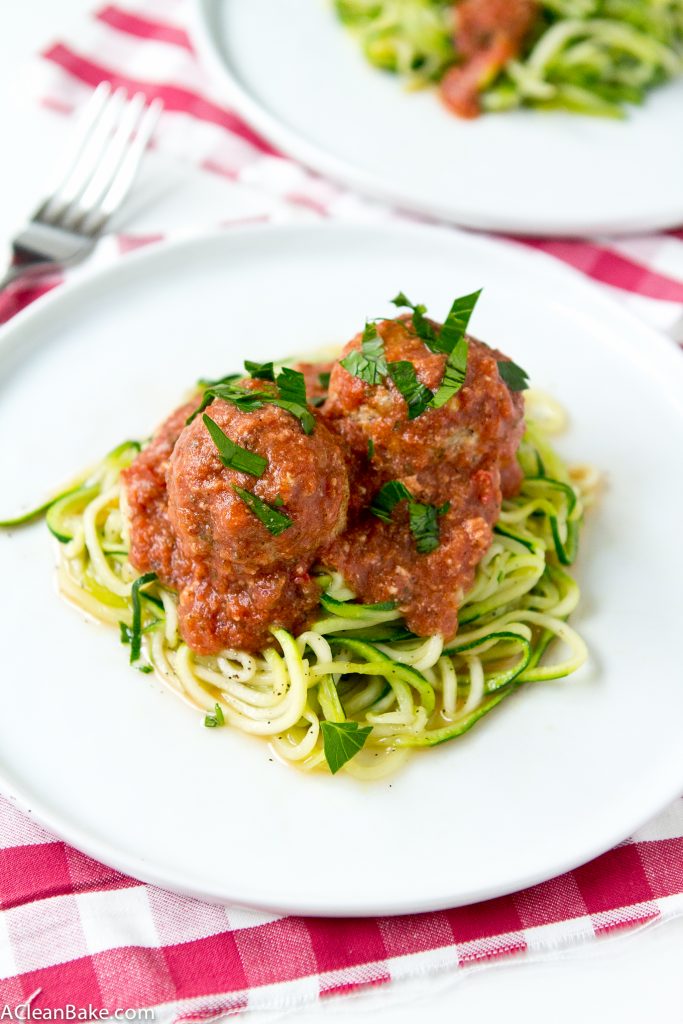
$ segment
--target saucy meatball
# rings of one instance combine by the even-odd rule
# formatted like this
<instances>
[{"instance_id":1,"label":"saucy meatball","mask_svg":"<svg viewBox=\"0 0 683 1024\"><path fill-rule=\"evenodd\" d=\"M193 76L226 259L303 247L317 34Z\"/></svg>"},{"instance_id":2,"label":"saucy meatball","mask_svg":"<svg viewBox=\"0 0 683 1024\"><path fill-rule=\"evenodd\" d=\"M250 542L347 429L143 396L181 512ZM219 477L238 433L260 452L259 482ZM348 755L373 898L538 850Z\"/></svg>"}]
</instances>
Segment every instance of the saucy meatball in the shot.
<instances>
[{"instance_id":1,"label":"saucy meatball","mask_svg":"<svg viewBox=\"0 0 683 1024\"><path fill-rule=\"evenodd\" d=\"M411 630L421 636L437 632L450 639L457 629L457 610L472 583L476 567L490 545L503 494L514 494L522 477L515 455L523 430L523 401L520 394L511 392L500 376L497 363L505 356L470 338L466 377L462 388L439 409L429 408L410 421L407 404L389 376L373 386L348 373L339 362L332 371L328 400L321 410L328 423L344 439L351 454L351 488L360 487L363 496L357 504L352 493L352 518L348 530L325 549L321 561L341 572L348 584L364 602L396 601ZM410 361L420 382L434 392L441 383L447 356L432 352L416 334L410 316L377 324L387 362ZM407 504L399 503L388 523L376 518L367 507L382 484L394 480L404 483L416 502L447 507L438 519L439 545L426 555L418 552L411 532ZM347 344L344 354L360 347L361 335Z\"/></svg>"},{"instance_id":2,"label":"saucy meatball","mask_svg":"<svg viewBox=\"0 0 683 1024\"><path fill-rule=\"evenodd\" d=\"M409 420L406 401L390 378L384 378L381 384L372 386L352 375L338 362L331 372L328 400L321 410L330 426L341 435L356 457L366 457L370 441L374 449L371 464L376 480L401 479L420 500L437 503L447 500L452 488L454 473L470 476L482 467L506 465L504 496L516 492L522 475L514 457L523 431L523 400L520 393L511 392L501 378L497 363L507 357L470 337L465 382L460 390L440 409L428 408L415 419ZM447 358L445 354L432 352L416 334L410 316L377 324L387 362L408 361L413 365L418 381L434 392L442 381ZM362 344L360 334L345 346L342 358Z\"/></svg>"},{"instance_id":3,"label":"saucy meatball","mask_svg":"<svg viewBox=\"0 0 683 1024\"><path fill-rule=\"evenodd\" d=\"M277 624L294 631L303 628L319 600L319 589L308 573L318 549L345 528L348 497L348 478L340 442L318 417L314 431L307 436L295 416L270 403L246 412L218 398L205 412L234 443L269 460L261 478L225 467L201 415L183 425L194 405L175 412L124 476L130 520L132 562L140 570L154 569L164 582L178 589L180 630L185 641L198 653L213 653L230 646L255 651L271 643L270 627ZM292 524L274 536L234 490L235 484L287 515ZM241 387L257 387L252 381L242 381ZM157 531L160 539L149 543Z\"/></svg>"}]
</instances>

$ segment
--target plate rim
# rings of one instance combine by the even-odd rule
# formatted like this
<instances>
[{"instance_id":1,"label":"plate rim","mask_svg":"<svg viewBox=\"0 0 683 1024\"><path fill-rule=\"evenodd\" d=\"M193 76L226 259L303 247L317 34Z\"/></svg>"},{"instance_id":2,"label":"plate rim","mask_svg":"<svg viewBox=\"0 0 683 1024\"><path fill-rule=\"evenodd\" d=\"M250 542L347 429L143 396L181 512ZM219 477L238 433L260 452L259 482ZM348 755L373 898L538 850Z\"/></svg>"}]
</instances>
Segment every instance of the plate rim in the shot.
<instances>
[{"instance_id":1,"label":"plate rim","mask_svg":"<svg viewBox=\"0 0 683 1024\"><path fill-rule=\"evenodd\" d=\"M13 348L35 324L37 331L61 305L65 308L107 279L128 274L140 264L152 264L168 255L225 242L232 248L242 237L302 235L352 235L365 233L450 238L518 263L519 259L557 276L559 284L564 277L588 292L606 314L632 328L631 342L651 358L667 363L683 380L683 362L674 342L643 321L577 271L537 251L510 242L457 232L447 227L400 223L364 224L325 222L310 224L264 224L223 228L189 238L166 240L135 251L107 266L94 266L37 300L0 329L0 354ZM390 904L360 905L317 899L313 905L296 899L289 903L254 893L238 894L228 884L222 892L204 890L190 872L150 865L143 856L132 854L109 841L90 834L87 828L51 808L49 798L36 797L0 763L0 792L39 823L76 848L106 864L141 881L208 902L286 914L333 917L369 917L428 912L466 905L518 891L579 867L575 855L557 859L542 870L508 880L453 895L444 894L416 903L405 897ZM666 759L672 768L654 801L642 800L624 823L584 846L583 864L618 844L680 795L683 788L683 771L679 779L678 758L673 751ZM647 810L639 806L647 802Z\"/></svg>"},{"instance_id":2,"label":"plate rim","mask_svg":"<svg viewBox=\"0 0 683 1024\"><path fill-rule=\"evenodd\" d=\"M506 233L524 236L576 238L591 235L627 236L633 234L662 231L678 226L683 220L683 197L675 206L651 215L634 216L626 213L617 218L561 218L534 223L519 221L514 214L491 215L484 210L473 210L469 207L455 209L413 198L408 194L333 155L282 122L255 98L241 82L224 56L212 28L211 8L215 8L217 0L192 0L189 10L188 27L193 44L202 64L208 68L215 82L222 84L226 97L253 128L290 158L346 187L400 210L477 230Z\"/></svg>"}]
</instances>

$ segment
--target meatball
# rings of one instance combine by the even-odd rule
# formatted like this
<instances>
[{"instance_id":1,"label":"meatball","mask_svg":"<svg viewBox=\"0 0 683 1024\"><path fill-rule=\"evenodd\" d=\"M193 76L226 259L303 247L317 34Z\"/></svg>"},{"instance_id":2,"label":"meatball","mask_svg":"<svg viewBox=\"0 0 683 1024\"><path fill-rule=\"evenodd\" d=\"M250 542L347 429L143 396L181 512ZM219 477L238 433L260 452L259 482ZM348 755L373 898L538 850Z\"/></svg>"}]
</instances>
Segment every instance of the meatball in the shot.
<instances>
[{"instance_id":1,"label":"meatball","mask_svg":"<svg viewBox=\"0 0 683 1024\"><path fill-rule=\"evenodd\" d=\"M205 411L227 436L243 448L267 458L269 464L260 478L224 467L202 417L198 417L182 431L173 451L168 468L168 513L181 553L189 561L206 563L215 577L225 573L227 568L232 575L251 576L272 569L310 561L321 545L336 536L345 525L348 496L348 483L339 442L319 419L312 434L307 436L295 416L270 403L247 413L224 401L217 400ZM233 489L233 484L252 492L268 504L279 505L293 524L277 536L270 533Z\"/></svg>"},{"instance_id":2,"label":"meatball","mask_svg":"<svg viewBox=\"0 0 683 1024\"><path fill-rule=\"evenodd\" d=\"M347 583L364 602L396 601L410 628L420 636L437 632L449 639L457 630L457 610L472 583L476 567L490 545L503 494L514 494L522 476L515 456L523 429L523 403L521 395L512 393L501 378L497 363L505 356L471 338L464 386L439 409L429 408L410 421L407 404L390 377L370 386L336 363L331 376L328 400L321 410L328 423L347 443L351 460L352 514L350 528L323 551L322 562L341 572ZM389 523L381 521L367 509L376 491L390 479L402 482L417 502L437 506L450 505L438 521L439 547L426 554L417 551L405 502L396 507ZM378 324L387 362L410 361L420 382L434 392L442 381L447 356L432 352L415 333L410 316ZM361 345L360 335L346 345L345 354Z\"/></svg>"},{"instance_id":3,"label":"meatball","mask_svg":"<svg viewBox=\"0 0 683 1024\"><path fill-rule=\"evenodd\" d=\"M175 541L172 527L167 514L168 499L166 481L166 475L170 459L177 440L185 425L186 421L198 404L196 400L181 406L172 413L156 431L150 443L138 455L130 467L124 470L121 475L130 534L130 561L141 573L156 572L160 578L169 581L172 574L172 560Z\"/></svg>"},{"instance_id":4,"label":"meatball","mask_svg":"<svg viewBox=\"0 0 683 1024\"><path fill-rule=\"evenodd\" d=\"M180 630L184 640L198 653L214 653L231 646L256 652L271 642L270 626L279 625L291 630L303 629L319 600L319 588L308 572L320 548L345 529L349 487L345 461L340 441L318 417L314 431L307 436L295 416L270 403L245 413L223 400L215 400L206 413L234 443L269 460L261 478L225 467L201 416L184 425L196 402L175 411L124 475L130 521L132 563L142 571L155 570L165 584L178 589ZM266 503L279 508L291 521L291 526L274 536L234 490L233 484L252 492ZM270 389L261 382L242 381L242 387Z\"/></svg>"},{"instance_id":5,"label":"meatball","mask_svg":"<svg viewBox=\"0 0 683 1024\"><path fill-rule=\"evenodd\" d=\"M440 409L429 408L413 420L408 420L407 403L390 378L385 378L381 384L372 386L353 376L338 362L332 370L328 399L322 410L328 424L342 436L357 458L366 458L369 441L374 449L371 464L375 477L372 485L398 478L421 500L437 504L449 499L455 475L471 476L481 468L506 466L505 495L514 493L522 477L515 456L523 430L523 401L520 393L512 393L500 377L497 362L507 357L470 337L466 377L462 388ZM387 362L410 361L414 367L418 380L432 391L437 389L443 377L447 355L432 352L414 332L410 316L378 324L378 331L382 339ZM359 334L344 349L344 356L361 345Z\"/></svg>"}]
</instances>

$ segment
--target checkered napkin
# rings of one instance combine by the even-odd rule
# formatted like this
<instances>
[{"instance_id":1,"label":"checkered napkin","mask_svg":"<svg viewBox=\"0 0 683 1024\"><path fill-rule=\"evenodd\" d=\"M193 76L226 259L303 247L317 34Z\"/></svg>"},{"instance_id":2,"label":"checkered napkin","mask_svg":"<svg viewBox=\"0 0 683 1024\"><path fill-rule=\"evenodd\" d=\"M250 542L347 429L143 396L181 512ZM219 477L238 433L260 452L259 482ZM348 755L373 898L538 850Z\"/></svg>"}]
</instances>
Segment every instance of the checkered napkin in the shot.
<instances>
[{"instance_id":1,"label":"checkered napkin","mask_svg":"<svg viewBox=\"0 0 683 1024\"><path fill-rule=\"evenodd\" d=\"M70 848L0 797L0 1006L32 1000L33 1007L155 1008L157 1021L208 1019L248 1009L279 1010L296 1007L330 994L445 971L500 957L538 955L584 941L611 930L669 918L683 912L683 800L678 801L627 842L577 870L514 895L455 910L405 917L359 920L289 918L209 905L170 894L126 877ZM40 102L57 116L68 117L102 78L163 99L165 110L150 159L176 172L176 199L157 199L137 213L134 233L118 234L101 243L96 258L106 263L134 247L210 227L255 221L293 222L330 217L368 222L396 218L399 214L314 175L277 153L221 102L220 91L196 61L187 29L190 0L130 0L126 7L108 6L95 12L77 39L55 43L44 53L35 73ZM546 251L602 284L649 322L675 335L683 302L683 229L662 234L607 241L507 240ZM59 282L57 278L29 288L20 285L0 297L0 322Z\"/></svg>"}]
</instances>

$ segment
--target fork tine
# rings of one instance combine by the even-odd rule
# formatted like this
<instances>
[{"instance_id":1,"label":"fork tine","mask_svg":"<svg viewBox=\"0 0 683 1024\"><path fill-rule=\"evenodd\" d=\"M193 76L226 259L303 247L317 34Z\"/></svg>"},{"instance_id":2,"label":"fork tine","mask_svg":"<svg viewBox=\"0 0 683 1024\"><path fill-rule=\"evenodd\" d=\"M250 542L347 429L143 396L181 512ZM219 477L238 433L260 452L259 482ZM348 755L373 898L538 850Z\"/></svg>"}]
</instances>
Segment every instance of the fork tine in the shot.
<instances>
[{"instance_id":1,"label":"fork tine","mask_svg":"<svg viewBox=\"0 0 683 1024\"><path fill-rule=\"evenodd\" d=\"M143 93L136 93L123 109L117 126L96 168L80 196L65 213L62 224L73 231L91 213L97 211L102 200L109 190L114 181L141 120L145 105L145 99Z\"/></svg>"},{"instance_id":2,"label":"fork tine","mask_svg":"<svg viewBox=\"0 0 683 1024\"><path fill-rule=\"evenodd\" d=\"M69 179L78 165L88 142L111 93L111 86L109 82L100 82L93 93L79 118L73 143L62 156L51 176L51 182L46 191L46 198L34 215L34 219L42 219L48 206Z\"/></svg>"},{"instance_id":3,"label":"fork tine","mask_svg":"<svg viewBox=\"0 0 683 1024\"><path fill-rule=\"evenodd\" d=\"M42 221L58 226L65 212L83 191L97 167L109 143L111 133L118 120L126 96L124 87L118 87L108 99L95 123L83 148L80 157L69 176L62 184L60 188L48 202L40 218Z\"/></svg>"},{"instance_id":4,"label":"fork tine","mask_svg":"<svg viewBox=\"0 0 683 1024\"><path fill-rule=\"evenodd\" d=\"M120 206L128 193L135 179L143 156L158 122L163 108L162 100L155 98L146 110L134 136L129 141L125 154L121 160L116 174L107 192L103 195L98 209L93 211L83 224L82 231L92 237L100 233L110 218Z\"/></svg>"}]
</instances>

